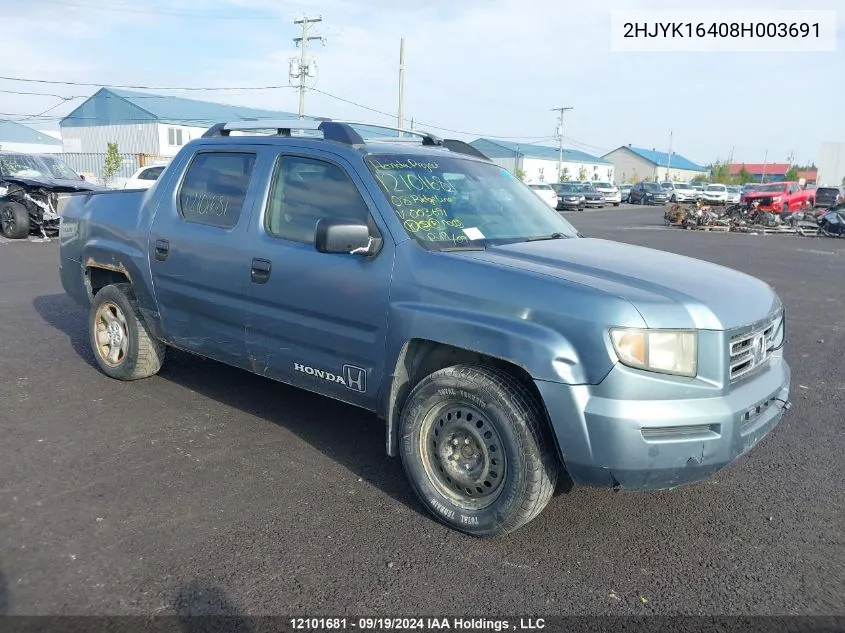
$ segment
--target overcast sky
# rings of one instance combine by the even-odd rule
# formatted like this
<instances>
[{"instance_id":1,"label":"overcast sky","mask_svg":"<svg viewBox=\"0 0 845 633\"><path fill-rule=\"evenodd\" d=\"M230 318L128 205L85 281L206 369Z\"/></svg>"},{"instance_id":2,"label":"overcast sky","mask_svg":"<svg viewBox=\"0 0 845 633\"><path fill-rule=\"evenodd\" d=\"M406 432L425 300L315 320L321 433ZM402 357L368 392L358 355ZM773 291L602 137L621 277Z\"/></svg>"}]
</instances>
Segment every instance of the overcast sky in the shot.
<instances>
[{"instance_id":1,"label":"overcast sky","mask_svg":"<svg viewBox=\"0 0 845 633\"><path fill-rule=\"evenodd\" d=\"M300 33L292 20L306 12L324 17L313 33L327 37L325 45L311 45L320 70L314 88L388 114L391 118L313 91L307 95L306 114L393 123L397 109L399 41L404 35L406 54L405 113L419 122L460 131L465 140L484 135L538 142L551 141L557 121L551 107L574 106L565 119L566 146L599 155L627 143L666 151L672 130L675 151L700 164L727 158L733 148L735 161L761 162L768 149L768 161L783 161L792 150L800 163L817 159L820 142L845 140L845 7L840 0L815 0L803 9L839 9L836 53L617 53L610 50L611 9L677 9L682 2L623 0L365 0L145 0L2 0L4 54L0 60L0 75L45 80L153 86L206 87L288 85L288 59L299 54L291 39ZM97 88L0 80L0 90L42 93L34 96L0 92L1 117L18 119L55 107L42 117L23 121L37 128L55 128L58 119L82 102L82 98L63 101L58 97L85 97ZM286 88L260 91L172 92L164 93L297 112L297 91ZM707 4L691 3L690 8L738 8L756 10L797 8L793 0L713 0Z\"/></svg>"}]
</instances>

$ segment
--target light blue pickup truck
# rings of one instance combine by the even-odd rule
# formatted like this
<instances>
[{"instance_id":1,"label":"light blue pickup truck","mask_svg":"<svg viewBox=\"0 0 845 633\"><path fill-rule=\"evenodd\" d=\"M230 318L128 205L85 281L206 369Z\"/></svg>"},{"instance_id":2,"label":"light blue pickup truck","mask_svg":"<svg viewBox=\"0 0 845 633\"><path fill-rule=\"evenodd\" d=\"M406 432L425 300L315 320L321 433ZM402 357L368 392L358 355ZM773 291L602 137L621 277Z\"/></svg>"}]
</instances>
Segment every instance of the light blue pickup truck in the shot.
<instances>
[{"instance_id":1,"label":"light blue pickup truck","mask_svg":"<svg viewBox=\"0 0 845 633\"><path fill-rule=\"evenodd\" d=\"M666 489L705 478L747 452L778 423L789 404L790 370L783 356L785 321L782 303L767 283L730 269L673 254L583 236L514 176L465 143L416 132L365 140L357 124L321 120L220 123L184 147L149 190L76 193L65 209L60 228L60 277L67 293L90 310L88 324L93 355L104 373L120 381L147 378L159 371L169 347L182 349L375 412L386 424L386 454L399 457L422 504L437 518L457 530L479 536L500 536L525 525L544 509L564 472L576 483L632 489Z\"/></svg>"}]
</instances>

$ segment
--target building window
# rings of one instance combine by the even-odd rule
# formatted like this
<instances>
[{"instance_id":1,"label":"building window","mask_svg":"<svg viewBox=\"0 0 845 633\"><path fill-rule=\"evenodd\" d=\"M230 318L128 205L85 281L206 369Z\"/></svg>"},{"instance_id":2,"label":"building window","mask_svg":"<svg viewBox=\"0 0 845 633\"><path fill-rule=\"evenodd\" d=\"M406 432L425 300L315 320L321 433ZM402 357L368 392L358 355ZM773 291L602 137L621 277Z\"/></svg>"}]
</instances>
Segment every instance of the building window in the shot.
<instances>
[{"instance_id":1,"label":"building window","mask_svg":"<svg viewBox=\"0 0 845 633\"><path fill-rule=\"evenodd\" d=\"M174 128L168 128L168 144L171 146L183 146L183 140L182 129Z\"/></svg>"}]
</instances>

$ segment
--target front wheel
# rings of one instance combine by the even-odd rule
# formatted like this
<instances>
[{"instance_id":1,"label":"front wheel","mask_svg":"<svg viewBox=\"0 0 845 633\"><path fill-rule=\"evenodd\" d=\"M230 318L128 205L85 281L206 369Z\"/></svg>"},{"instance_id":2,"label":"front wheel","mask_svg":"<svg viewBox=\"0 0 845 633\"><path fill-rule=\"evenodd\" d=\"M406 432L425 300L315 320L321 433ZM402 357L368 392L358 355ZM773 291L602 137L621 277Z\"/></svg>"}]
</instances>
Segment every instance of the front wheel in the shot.
<instances>
[{"instance_id":1,"label":"front wheel","mask_svg":"<svg viewBox=\"0 0 845 633\"><path fill-rule=\"evenodd\" d=\"M542 511L552 497L558 477L559 464L555 454L544 410L533 393L507 373L490 367L474 365L457 365L434 372L417 384L412 391L400 419L401 455L406 474L423 505L440 521L457 530L479 537L501 537L530 522Z\"/></svg>"},{"instance_id":2,"label":"front wheel","mask_svg":"<svg viewBox=\"0 0 845 633\"><path fill-rule=\"evenodd\" d=\"M130 284L121 283L107 286L97 292L92 303L89 316L89 337L96 362L102 371L110 377L120 380L135 380L148 377L157 373L164 361L166 345L152 336L144 321Z\"/></svg>"},{"instance_id":3,"label":"front wheel","mask_svg":"<svg viewBox=\"0 0 845 633\"><path fill-rule=\"evenodd\" d=\"M30 223L29 212L22 204L10 201L3 203L0 207L0 234L9 239L21 239L25 238L29 235Z\"/></svg>"}]
</instances>

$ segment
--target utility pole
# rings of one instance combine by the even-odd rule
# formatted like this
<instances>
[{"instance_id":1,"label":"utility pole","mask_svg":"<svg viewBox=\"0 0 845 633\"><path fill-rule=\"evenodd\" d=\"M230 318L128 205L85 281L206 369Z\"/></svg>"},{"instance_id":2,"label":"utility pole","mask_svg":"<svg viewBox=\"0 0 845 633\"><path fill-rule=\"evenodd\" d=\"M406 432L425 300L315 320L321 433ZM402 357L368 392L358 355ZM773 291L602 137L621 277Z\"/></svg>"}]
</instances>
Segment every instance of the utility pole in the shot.
<instances>
[{"instance_id":1,"label":"utility pole","mask_svg":"<svg viewBox=\"0 0 845 633\"><path fill-rule=\"evenodd\" d=\"M669 149L667 156L667 160L666 177L665 182L671 182L670 173L671 162L672 156L673 136L673 132L670 130Z\"/></svg>"},{"instance_id":2,"label":"utility pole","mask_svg":"<svg viewBox=\"0 0 845 633\"><path fill-rule=\"evenodd\" d=\"M398 116L398 125L399 131L404 130L404 38L400 38L399 69L399 93ZM401 131L400 136L402 135Z\"/></svg>"},{"instance_id":3,"label":"utility pole","mask_svg":"<svg viewBox=\"0 0 845 633\"><path fill-rule=\"evenodd\" d=\"M768 150L766 150L764 155L763 172L761 178L761 183L765 183L765 177L766 173L767 163Z\"/></svg>"},{"instance_id":4,"label":"utility pole","mask_svg":"<svg viewBox=\"0 0 845 633\"><path fill-rule=\"evenodd\" d=\"M565 111L573 110L574 107L558 107L551 110L559 112L559 123L557 131L557 135L559 142L558 174L558 182L561 182L562 176L563 150L563 119Z\"/></svg>"},{"instance_id":5,"label":"utility pole","mask_svg":"<svg viewBox=\"0 0 845 633\"><path fill-rule=\"evenodd\" d=\"M297 60L292 60L290 72L290 77L298 79L299 99L299 118L303 119L305 115L305 103L306 77L312 76L316 76L316 68L313 68L307 58L307 47L309 42L318 40L325 45L324 37L316 36L309 36L308 33L311 26L322 21L322 17L311 18L305 16L294 21L294 24L301 26L302 32L301 37L294 38L293 42L301 48L301 54L297 64Z\"/></svg>"}]
</instances>

